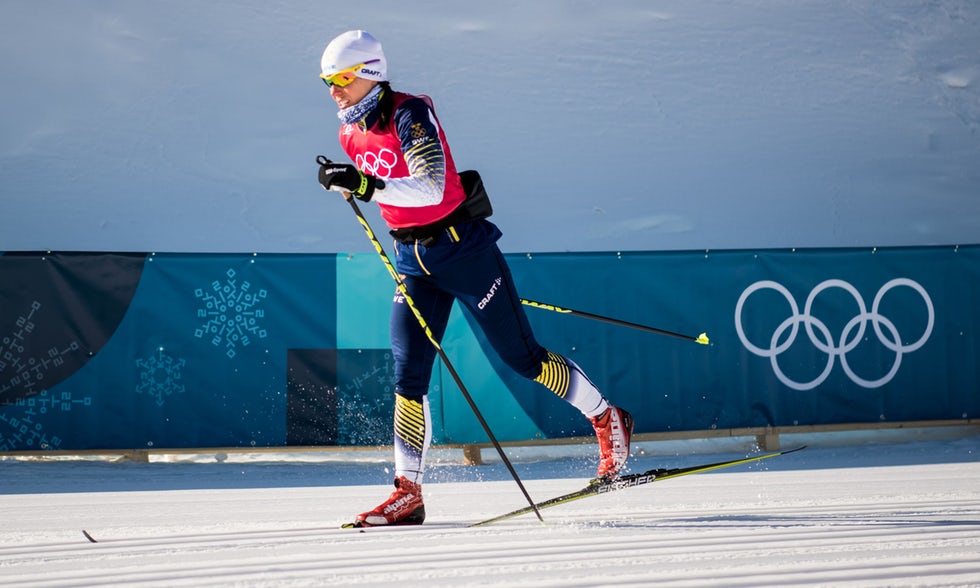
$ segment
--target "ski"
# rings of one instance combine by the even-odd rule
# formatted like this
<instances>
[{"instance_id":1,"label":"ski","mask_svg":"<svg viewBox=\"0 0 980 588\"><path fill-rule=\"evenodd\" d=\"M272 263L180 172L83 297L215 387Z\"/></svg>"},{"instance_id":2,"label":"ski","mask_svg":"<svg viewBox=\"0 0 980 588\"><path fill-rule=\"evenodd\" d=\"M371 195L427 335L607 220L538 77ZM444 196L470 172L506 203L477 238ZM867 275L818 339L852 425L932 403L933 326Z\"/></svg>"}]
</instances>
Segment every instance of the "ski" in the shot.
<instances>
[{"instance_id":1,"label":"ski","mask_svg":"<svg viewBox=\"0 0 980 588\"><path fill-rule=\"evenodd\" d=\"M625 489L654 482L687 475L701 473L776 457L799 451L807 447L803 445L795 448L737 459L707 464L678 468L649 470L645 472L620 476L608 482L594 480L582 489L535 504L538 511L588 497ZM493 518L469 525L471 527L483 526L529 513L534 510L529 506Z\"/></svg>"}]
</instances>

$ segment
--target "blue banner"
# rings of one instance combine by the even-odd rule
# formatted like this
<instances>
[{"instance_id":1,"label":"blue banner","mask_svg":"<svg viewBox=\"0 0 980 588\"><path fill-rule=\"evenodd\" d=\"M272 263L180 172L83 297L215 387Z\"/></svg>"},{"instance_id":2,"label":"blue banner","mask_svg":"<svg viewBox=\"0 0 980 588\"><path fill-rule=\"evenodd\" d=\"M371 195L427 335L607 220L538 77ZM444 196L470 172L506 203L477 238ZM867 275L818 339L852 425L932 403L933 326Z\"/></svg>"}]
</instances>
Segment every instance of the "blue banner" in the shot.
<instances>
[{"instance_id":1,"label":"blue banner","mask_svg":"<svg viewBox=\"0 0 980 588\"><path fill-rule=\"evenodd\" d=\"M7 253L0 256L0 450L107 449L390 444L393 383L387 321L394 285L376 255L238 255L71 253ZM576 361L609 399L634 413L638 433L751 427L969 419L980 414L980 245L916 248L670 252L508 254L519 291L524 298L696 337L706 331L708 345L529 306L524 307L541 344ZM508 371L461 309L454 308L442 347L500 440L530 440L591 434L591 426L575 410L543 388ZM437 444L486 442L485 435L443 365L438 364L429 390Z\"/></svg>"}]
</instances>

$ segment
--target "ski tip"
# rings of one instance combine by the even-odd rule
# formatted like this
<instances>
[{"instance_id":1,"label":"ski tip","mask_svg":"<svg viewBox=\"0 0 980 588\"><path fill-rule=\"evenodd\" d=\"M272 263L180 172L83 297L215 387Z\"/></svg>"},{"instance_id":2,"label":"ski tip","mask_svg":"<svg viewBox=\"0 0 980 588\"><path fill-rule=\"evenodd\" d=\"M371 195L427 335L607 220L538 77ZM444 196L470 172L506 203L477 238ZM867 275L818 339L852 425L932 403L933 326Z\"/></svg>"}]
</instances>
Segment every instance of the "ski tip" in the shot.
<instances>
[{"instance_id":1,"label":"ski tip","mask_svg":"<svg viewBox=\"0 0 980 588\"><path fill-rule=\"evenodd\" d=\"M81 531L85 538L92 543L97 543L98 541L90 534L85 530L83 528Z\"/></svg>"},{"instance_id":2,"label":"ski tip","mask_svg":"<svg viewBox=\"0 0 980 588\"><path fill-rule=\"evenodd\" d=\"M700 344L707 345L710 343L709 339L705 332L702 332L695 340L696 342Z\"/></svg>"},{"instance_id":3,"label":"ski tip","mask_svg":"<svg viewBox=\"0 0 980 588\"><path fill-rule=\"evenodd\" d=\"M370 525L365 525L360 522L348 522L350 523L345 523L341 525L341 529L360 529L360 533L365 533L364 528Z\"/></svg>"}]
</instances>

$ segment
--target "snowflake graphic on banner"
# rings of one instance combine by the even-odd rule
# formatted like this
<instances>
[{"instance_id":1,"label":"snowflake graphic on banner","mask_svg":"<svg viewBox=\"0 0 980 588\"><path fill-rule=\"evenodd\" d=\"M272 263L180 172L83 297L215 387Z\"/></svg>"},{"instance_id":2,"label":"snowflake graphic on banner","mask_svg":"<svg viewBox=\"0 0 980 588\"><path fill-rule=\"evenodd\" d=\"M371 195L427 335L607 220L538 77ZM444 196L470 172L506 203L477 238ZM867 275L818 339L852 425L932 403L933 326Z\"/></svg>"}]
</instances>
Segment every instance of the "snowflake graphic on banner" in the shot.
<instances>
[{"instance_id":1,"label":"snowflake graphic on banner","mask_svg":"<svg viewBox=\"0 0 980 588\"><path fill-rule=\"evenodd\" d=\"M265 288L253 293L250 282L236 280L236 272L231 268L225 274L227 278L223 283L217 280L212 283L209 289L201 288L195 290L195 296L203 301L205 307L197 310L197 317L207 321L195 331L195 337L202 338L208 336L211 343L215 346L225 348L225 354L230 358L237 356L237 348L251 345L252 337L265 338L268 332L259 325L259 319L264 318L264 311L256 308L268 294Z\"/></svg>"},{"instance_id":2,"label":"snowflake graphic on banner","mask_svg":"<svg viewBox=\"0 0 980 588\"><path fill-rule=\"evenodd\" d=\"M62 366L67 355L78 351L81 347L77 341L71 341L62 348L55 346L48 349L45 354L38 356L28 356L26 341L35 332L42 305L36 300L32 302L28 313L17 318L12 331L0 338L0 393L7 395L19 389L22 397L29 397L41 391L44 378L51 369Z\"/></svg>"},{"instance_id":3,"label":"snowflake graphic on banner","mask_svg":"<svg viewBox=\"0 0 980 588\"><path fill-rule=\"evenodd\" d=\"M136 389L137 394L146 394L156 398L157 405L162 406L165 402L164 398L176 394L183 394L187 388L181 383L182 371L186 363L185 359L177 358L165 353L161 346L156 354L146 358L137 359L136 364L141 370L139 384Z\"/></svg>"},{"instance_id":4,"label":"snowflake graphic on banner","mask_svg":"<svg viewBox=\"0 0 980 588\"><path fill-rule=\"evenodd\" d=\"M91 397L76 398L70 391L63 391L57 394L52 394L46 389L35 396L17 401L0 409L0 422L7 427L0 427L0 451L39 449L60 449L62 438L46 433L42 419L45 414L56 411L71 412L74 407L91 407L93 402Z\"/></svg>"}]
</instances>

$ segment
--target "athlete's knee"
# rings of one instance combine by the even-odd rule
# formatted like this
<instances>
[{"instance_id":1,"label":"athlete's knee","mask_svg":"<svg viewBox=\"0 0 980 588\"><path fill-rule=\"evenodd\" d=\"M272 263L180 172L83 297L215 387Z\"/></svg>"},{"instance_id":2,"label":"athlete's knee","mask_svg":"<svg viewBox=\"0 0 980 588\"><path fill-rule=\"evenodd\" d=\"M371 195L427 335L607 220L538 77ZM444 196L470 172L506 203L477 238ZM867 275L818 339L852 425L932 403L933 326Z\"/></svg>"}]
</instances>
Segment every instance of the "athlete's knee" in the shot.
<instances>
[{"instance_id":1,"label":"athlete's knee","mask_svg":"<svg viewBox=\"0 0 980 588\"><path fill-rule=\"evenodd\" d=\"M428 390L423 390L405 387L400 385L396 385L394 393L396 402L403 400L408 401L421 403L426 395Z\"/></svg>"},{"instance_id":2,"label":"athlete's knee","mask_svg":"<svg viewBox=\"0 0 980 588\"><path fill-rule=\"evenodd\" d=\"M512 370L523 377L530 380L536 380L542 372L543 368L548 356L548 350L539 347L537 350L529 350L519 354L515 353L505 354L501 354L501 358L507 365Z\"/></svg>"}]
</instances>

